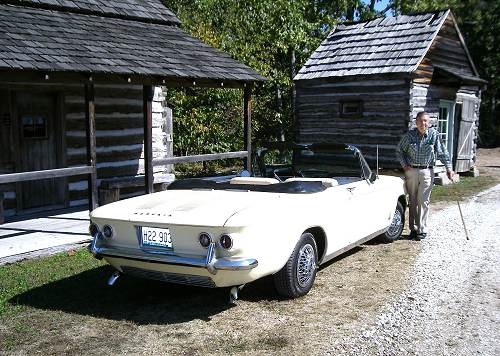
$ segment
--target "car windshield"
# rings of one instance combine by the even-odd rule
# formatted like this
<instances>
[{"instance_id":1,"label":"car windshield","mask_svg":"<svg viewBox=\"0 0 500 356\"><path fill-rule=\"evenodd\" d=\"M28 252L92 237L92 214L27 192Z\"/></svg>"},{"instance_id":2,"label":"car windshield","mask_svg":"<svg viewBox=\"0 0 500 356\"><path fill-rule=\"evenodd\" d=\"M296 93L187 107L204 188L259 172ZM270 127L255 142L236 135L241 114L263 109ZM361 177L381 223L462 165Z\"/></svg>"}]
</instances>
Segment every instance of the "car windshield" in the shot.
<instances>
[{"instance_id":1,"label":"car windshield","mask_svg":"<svg viewBox=\"0 0 500 356\"><path fill-rule=\"evenodd\" d=\"M325 144L283 144L278 147L259 148L256 152L254 171L256 177L266 178L256 180L252 177L245 176L234 178L229 181L222 181L218 182L200 179L187 179L176 181L170 184L168 190L174 190L198 189L211 190L250 191L277 193L315 193L323 191L334 183L339 185L346 184L364 179L372 179L371 171L359 150L353 146L347 145Z\"/></svg>"},{"instance_id":2,"label":"car windshield","mask_svg":"<svg viewBox=\"0 0 500 356\"><path fill-rule=\"evenodd\" d=\"M362 173L360 169L360 163L355 151L347 149L339 150L328 149L316 150L305 149L301 150L295 150L294 155L293 166L294 170L305 177L329 177L333 176L346 177L362 177Z\"/></svg>"},{"instance_id":3,"label":"car windshield","mask_svg":"<svg viewBox=\"0 0 500 356\"><path fill-rule=\"evenodd\" d=\"M358 150L354 146L344 145L314 144L308 145L301 145L299 144L267 149L262 149L257 152L257 160L258 170L261 176L270 177L277 175L311 178L342 177L349 177L368 178L371 172L368 166Z\"/></svg>"}]
</instances>

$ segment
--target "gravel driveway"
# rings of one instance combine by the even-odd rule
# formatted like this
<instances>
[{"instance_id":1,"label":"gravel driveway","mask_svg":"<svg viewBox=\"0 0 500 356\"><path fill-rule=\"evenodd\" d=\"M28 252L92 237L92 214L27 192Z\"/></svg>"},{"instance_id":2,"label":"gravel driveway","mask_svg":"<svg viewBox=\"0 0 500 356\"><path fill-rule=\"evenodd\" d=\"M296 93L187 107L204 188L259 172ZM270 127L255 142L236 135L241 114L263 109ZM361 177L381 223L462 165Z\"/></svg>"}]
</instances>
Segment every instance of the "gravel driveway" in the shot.
<instances>
[{"instance_id":1,"label":"gravel driveway","mask_svg":"<svg viewBox=\"0 0 500 356\"><path fill-rule=\"evenodd\" d=\"M500 185L498 185L461 204L469 237L467 241L457 204L455 204L435 212L430 216L431 233L422 243L422 250L416 261L416 266L410 287L383 307L373 323L365 323L354 336L348 337L333 345L328 354L369 355L500 355L500 249L498 240L500 228Z\"/></svg>"}]
</instances>

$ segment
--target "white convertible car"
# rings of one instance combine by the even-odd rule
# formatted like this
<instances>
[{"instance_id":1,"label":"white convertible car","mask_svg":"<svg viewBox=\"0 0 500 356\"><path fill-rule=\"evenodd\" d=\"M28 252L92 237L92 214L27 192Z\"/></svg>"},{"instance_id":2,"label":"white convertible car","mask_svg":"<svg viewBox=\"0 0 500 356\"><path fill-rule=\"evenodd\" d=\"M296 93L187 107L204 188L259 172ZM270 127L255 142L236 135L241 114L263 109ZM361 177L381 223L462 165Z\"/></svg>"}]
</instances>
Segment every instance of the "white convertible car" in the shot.
<instances>
[{"instance_id":1,"label":"white convertible car","mask_svg":"<svg viewBox=\"0 0 500 356\"><path fill-rule=\"evenodd\" d=\"M109 281L110 286L122 274L171 282L208 287L231 287L231 298L237 298L237 292L243 285L272 274L277 293L285 297L292 298L304 295L312 288L318 266L346 251L377 236L389 241L399 238L403 229L406 200L402 178L378 175L372 172L358 149L349 145L311 144L296 144L280 149L261 149L257 151L258 176L250 177L240 176L224 182L219 182L197 179L176 180L165 191L124 200L97 208L91 214L90 232L94 239L89 249L98 258L103 258L116 269Z\"/></svg>"}]
</instances>

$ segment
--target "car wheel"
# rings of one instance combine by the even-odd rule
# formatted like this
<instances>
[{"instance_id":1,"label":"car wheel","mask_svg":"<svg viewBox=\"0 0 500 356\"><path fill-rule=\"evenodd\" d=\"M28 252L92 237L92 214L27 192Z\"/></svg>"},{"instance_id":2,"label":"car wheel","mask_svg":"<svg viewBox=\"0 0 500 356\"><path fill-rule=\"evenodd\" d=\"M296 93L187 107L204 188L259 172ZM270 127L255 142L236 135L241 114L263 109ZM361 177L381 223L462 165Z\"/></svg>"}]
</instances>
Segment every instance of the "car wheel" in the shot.
<instances>
[{"instance_id":1,"label":"car wheel","mask_svg":"<svg viewBox=\"0 0 500 356\"><path fill-rule=\"evenodd\" d=\"M274 275L274 284L277 291L281 296L288 298L294 298L302 296L308 293L314 282L316 274L318 260L317 255L317 247L312 233L304 233L300 238L287 262L283 268Z\"/></svg>"},{"instance_id":2,"label":"car wheel","mask_svg":"<svg viewBox=\"0 0 500 356\"><path fill-rule=\"evenodd\" d=\"M380 239L385 242L391 242L399 239L402 233L404 226L404 209L402 204L398 200L397 206L390 225L386 232L380 235Z\"/></svg>"}]
</instances>

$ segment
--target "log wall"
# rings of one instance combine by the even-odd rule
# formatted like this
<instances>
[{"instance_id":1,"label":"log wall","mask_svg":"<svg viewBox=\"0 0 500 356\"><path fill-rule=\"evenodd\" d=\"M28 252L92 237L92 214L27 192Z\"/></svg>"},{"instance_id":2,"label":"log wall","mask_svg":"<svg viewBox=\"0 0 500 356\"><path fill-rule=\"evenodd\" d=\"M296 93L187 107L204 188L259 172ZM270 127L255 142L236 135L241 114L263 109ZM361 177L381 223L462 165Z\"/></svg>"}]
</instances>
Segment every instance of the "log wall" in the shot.
<instances>
[{"instance_id":1,"label":"log wall","mask_svg":"<svg viewBox=\"0 0 500 356\"><path fill-rule=\"evenodd\" d=\"M95 98L98 184L103 178L134 176L144 173L143 119L142 86L95 85ZM0 116L1 132L0 173L14 173L14 163L10 148L14 147L11 138L10 127L12 123L13 109L9 97L12 92L27 90L47 91L56 92L62 95L66 147L64 155L68 167L86 165L84 93L84 85L51 85L47 86L34 84L26 85L15 84L8 87L0 87ZM165 99L161 88L155 87L153 103L153 158L163 158L172 156L171 120L171 110L166 107ZM68 206L87 205L87 181L83 176L68 177ZM0 191L4 192L4 210L6 217L16 214L16 190L15 184L0 185ZM144 187L122 189L122 197L135 195L143 191ZM170 171L170 166L154 166L155 176Z\"/></svg>"},{"instance_id":2,"label":"log wall","mask_svg":"<svg viewBox=\"0 0 500 356\"><path fill-rule=\"evenodd\" d=\"M98 181L108 178L133 176L144 173L143 116L142 86L109 86L95 85L96 134L97 146L97 169ZM68 166L77 166L86 163L84 97L81 95L67 95L65 99L66 133L68 161ZM153 112L153 158L168 157L165 117L172 112L164 109L164 98L161 88L156 87L154 91ZM87 204L87 182L74 176L69 183L70 206ZM124 196L129 196L141 191L143 187L123 189ZM156 166L153 171L159 175L167 170L167 166Z\"/></svg>"},{"instance_id":3,"label":"log wall","mask_svg":"<svg viewBox=\"0 0 500 356\"><path fill-rule=\"evenodd\" d=\"M327 78L296 81L297 95L297 142L326 142L349 143L354 144L360 148L372 167L375 166L377 144L379 148L379 163L381 168L398 167L395 151L396 146L403 134L407 131L410 114L410 79L403 75L389 75L377 76L373 75L341 78ZM363 114L359 117L342 117L340 113L342 101L361 101L363 106Z\"/></svg>"}]
</instances>

